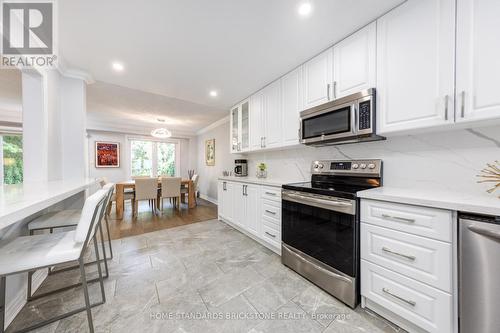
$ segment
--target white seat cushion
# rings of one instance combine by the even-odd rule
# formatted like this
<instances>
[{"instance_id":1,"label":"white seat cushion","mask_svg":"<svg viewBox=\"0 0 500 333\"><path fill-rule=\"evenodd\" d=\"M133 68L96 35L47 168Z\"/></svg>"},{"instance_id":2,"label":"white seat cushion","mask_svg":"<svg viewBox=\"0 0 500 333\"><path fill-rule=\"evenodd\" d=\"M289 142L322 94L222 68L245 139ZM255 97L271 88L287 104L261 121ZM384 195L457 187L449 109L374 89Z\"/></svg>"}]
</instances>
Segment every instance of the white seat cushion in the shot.
<instances>
[{"instance_id":1,"label":"white seat cushion","mask_svg":"<svg viewBox=\"0 0 500 333\"><path fill-rule=\"evenodd\" d=\"M18 272L28 271L33 269L46 267L66 262L73 261L78 259L83 247L83 243L78 243L74 241L75 234L74 230L69 232L62 232L51 234L19 237L8 241L0 242L0 275L6 275Z\"/></svg>"},{"instance_id":2,"label":"white seat cushion","mask_svg":"<svg viewBox=\"0 0 500 333\"><path fill-rule=\"evenodd\" d=\"M81 216L81 210L64 210L62 211L52 212L43 215L35 219L28 224L28 230L41 229L46 229L58 227L73 226L77 225Z\"/></svg>"}]
</instances>

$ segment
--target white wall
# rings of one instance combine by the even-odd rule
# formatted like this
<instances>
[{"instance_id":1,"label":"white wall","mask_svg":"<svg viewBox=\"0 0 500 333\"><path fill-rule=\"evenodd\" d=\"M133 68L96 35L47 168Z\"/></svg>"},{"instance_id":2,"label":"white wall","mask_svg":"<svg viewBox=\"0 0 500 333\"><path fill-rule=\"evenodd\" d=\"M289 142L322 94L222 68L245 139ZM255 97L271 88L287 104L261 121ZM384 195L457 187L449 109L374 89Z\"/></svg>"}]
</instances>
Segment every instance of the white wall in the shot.
<instances>
[{"instance_id":1,"label":"white wall","mask_svg":"<svg viewBox=\"0 0 500 333\"><path fill-rule=\"evenodd\" d=\"M249 176L255 175L257 162L265 162L268 166L268 178L290 182L311 180L310 167L312 161L318 159L350 159L381 158L384 163L384 186L452 190L484 195L487 184L477 184L477 173L489 162L500 159L500 126L490 127L396 137L383 141L319 148L302 146L292 149L246 154L245 158L249 159ZM200 192L215 199L217 195L216 183L223 170L232 168L234 159L239 155L229 155L229 126L227 123L199 136L198 141L198 148L200 180ZM208 167L204 165L204 139L216 137L216 167Z\"/></svg>"},{"instance_id":2,"label":"white wall","mask_svg":"<svg viewBox=\"0 0 500 333\"><path fill-rule=\"evenodd\" d=\"M217 180L222 174L224 170L231 171L234 169L234 160L238 158L239 155L234 155L230 154L229 135L229 119L225 119L221 124L203 133L198 136L198 151L197 155L198 165L197 172L199 175L198 189L201 197L207 198L209 200L215 202L217 201ZM205 160L205 141L211 139L215 139L215 166L207 166Z\"/></svg>"},{"instance_id":3,"label":"white wall","mask_svg":"<svg viewBox=\"0 0 500 333\"><path fill-rule=\"evenodd\" d=\"M96 178L105 177L112 182L117 182L129 179L130 169L130 162L129 141L128 137L140 137L134 134L120 133L99 131L87 130L88 152L88 162L89 178ZM120 145L120 168L95 168L95 141L101 141L118 142ZM196 138L170 138L179 142L180 151L178 155L180 158L180 177L188 178L188 169L195 169L196 163Z\"/></svg>"}]
</instances>

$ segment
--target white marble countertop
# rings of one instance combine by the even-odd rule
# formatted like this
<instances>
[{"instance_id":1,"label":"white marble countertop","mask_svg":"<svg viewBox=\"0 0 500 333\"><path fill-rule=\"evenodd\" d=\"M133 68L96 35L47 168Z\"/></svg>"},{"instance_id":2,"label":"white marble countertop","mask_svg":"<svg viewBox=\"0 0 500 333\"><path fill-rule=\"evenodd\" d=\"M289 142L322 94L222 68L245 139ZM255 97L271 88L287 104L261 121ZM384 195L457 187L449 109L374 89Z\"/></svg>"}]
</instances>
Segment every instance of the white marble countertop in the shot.
<instances>
[{"instance_id":1,"label":"white marble countertop","mask_svg":"<svg viewBox=\"0 0 500 333\"><path fill-rule=\"evenodd\" d=\"M409 189L383 186L383 187L358 192L357 195L362 198L401 203L444 209L463 212L500 216L500 199L497 194L474 194L431 189Z\"/></svg>"},{"instance_id":2,"label":"white marble countertop","mask_svg":"<svg viewBox=\"0 0 500 333\"><path fill-rule=\"evenodd\" d=\"M248 183L252 184L263 185L267 186L280 187L284 184L292 183L297 182L301 182L299 181L289 181L270 178L265 178L263 179L255 177L240 177L230 176L227 176L223 177L219 177L219 180Z\"/></svg>"},{"instance_id":3,"label":"white marble countertop","mask_svg":"<svg viewBox=\"0 0 500 333\"><path fill-rule=\"evenodd\" d=\"M31 182L14 185L4 185L0 187L0 229L4 228L61 201L90 187L99 181L95 179L84 179L86 180Z\"/></svg>"}]
</instances>

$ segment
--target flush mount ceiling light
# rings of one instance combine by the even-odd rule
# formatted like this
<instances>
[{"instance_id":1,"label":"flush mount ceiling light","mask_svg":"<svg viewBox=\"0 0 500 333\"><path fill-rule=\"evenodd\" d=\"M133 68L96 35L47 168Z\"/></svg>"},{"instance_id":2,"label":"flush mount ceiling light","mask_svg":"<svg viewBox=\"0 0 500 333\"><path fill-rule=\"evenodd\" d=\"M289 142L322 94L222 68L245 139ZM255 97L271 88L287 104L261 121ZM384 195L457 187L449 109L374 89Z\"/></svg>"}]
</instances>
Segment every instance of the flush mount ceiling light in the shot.
<instances>
[{"instance_id":1,"label":"flush mount ceiling light","mask_svg":"<svg viewBox=\"0 0 500 333\"><path fill-rule=\"evenodd\" d=\"M213 90L209 92L209 95L212 97L216 97L218 96L218 92L215 90Z\"/></svg>"},{"instance_id":2,"label":"flush mount ceiling light","mask_svg":"<svg viewBox=\"0 0 500 333\"><path fill-rule=\"evenodd\" d=\"M154 137L163 139L168 138L172 136L172 133L168 130L165 128L158 128L151 131L151 135Z\"/></svg>"},{"instance_id":3,"label":"flush mount ceiling light","mask_svg":"<svg viewBox=\"0 0 500 333\"><path fill-rule=\"evenodd\" d=\"M113 62L112 65L113 70L117 72L122 72L124 69L124 65L122 63L118 62Z\"/></svg>"},{"instance_id":4,"label":"flush mount ceiling light","mask_svg":"<svg viewBox=\"0 0 500 333\"><path fill-rule=\"evenodd\" d=\"M312 11L312 6L310 2L303 2L305 3L301 3L298 7L298 11L299 15L304 17L309 16Z\"/></svg>"}]
</instances>

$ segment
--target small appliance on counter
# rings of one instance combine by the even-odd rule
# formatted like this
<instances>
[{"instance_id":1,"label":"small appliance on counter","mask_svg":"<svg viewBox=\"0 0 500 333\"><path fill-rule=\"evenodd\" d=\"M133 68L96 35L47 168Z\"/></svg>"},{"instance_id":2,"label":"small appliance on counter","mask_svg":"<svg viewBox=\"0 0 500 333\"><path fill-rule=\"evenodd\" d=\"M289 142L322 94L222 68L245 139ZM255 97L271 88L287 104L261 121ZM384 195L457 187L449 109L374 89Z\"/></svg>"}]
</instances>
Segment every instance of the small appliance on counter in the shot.
<instances>
[{"instance_id":1,"label":"small appliance on counter","mask_svg":"<svg viewBox=\"0 0 500 333\"><path fill-rule=\"evenodd\" d=\"M340 160L316 161L312 163L312 176L309 182L282 185L282 263L308 279L354 309L360 300L359 281L360 275L359 238L360 230L359 207L359 199L356 194L359 191L382 186L382 160Z\"/></svg>"},{"instance_id":2,"label":"small appliance on counter","mask_svg":"<svg viewBox=\"0 0 500 333\"><path fill-rule=\"evenodd\" d=\"M248 176L248 167L247 160L245 159L236 159L235 162L234 175L237 177L244 177Z\"/></svg>"}]
</instances>

